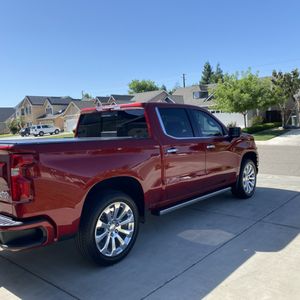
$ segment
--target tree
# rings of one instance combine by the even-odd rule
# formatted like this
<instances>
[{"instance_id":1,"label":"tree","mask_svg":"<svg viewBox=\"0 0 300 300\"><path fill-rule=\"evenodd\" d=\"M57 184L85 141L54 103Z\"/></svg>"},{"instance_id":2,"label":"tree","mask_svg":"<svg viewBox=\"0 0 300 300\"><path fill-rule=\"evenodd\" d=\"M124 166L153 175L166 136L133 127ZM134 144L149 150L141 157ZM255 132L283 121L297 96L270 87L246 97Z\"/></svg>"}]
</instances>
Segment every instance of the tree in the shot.
<instances>
[{"instance_id":1,"label":"tree","mask_svg":"<svg viewBox=\"0 0 300 300\"><path fill-rule=\"evenodd\" d=\"M271 105L273 100L270 97L271 86L270 81L264 79L260 79L257 74L252 74L250 70L241 74L243 75L239 78L238 74L228 75L224 75L224 82L218 85L214 90L214 96L216 103L217 108L224 111L242 113L244 117L244 126L247 127L246 118L248 110L252 109L265 107Z\"/></svg>"},{"instance_id":2,"label":"tree","mask_svg":"<svg viewBox=\"0 0 300 300\"><path fill-rule=\"evenodd\" d=\"M209 83L217 83L222 82L224 77L223 72L223 70L221 68L219 63L218 63L215 70L212 75L211 78L211 82Z\"/></svg>"},{"instance_id":3,"label":"tree","mask_svg":"<svg viewBox=\"0 0 300 300\"><path fill-rule=\"evenodd\" d=\"M82 99L92 99L93 98L91 94L87 93L82 93Z\"/></svg>"},{"instance_id":4,"label":"tree","mask_svg":"<svg viewBox=\"0 0 300 300\"><path fill-rule=\"evenodd\" d=\"M204 65L202 73L202 75L200 83L203 84L207 84L211 83L212 78L213 74L213 72L212 67L208 61L204 64Z\"/></svg>"},{"instance_id":5,"label":"tree","mask_svg":"<svg viewBox=\"0 0 300 300\"><path fill-rule=\"evenodd\" d=\"M281 112L282 122L282 126L285 127L290 119L286 118L288 109L287 104L290 99L294 100L296 105L297 115L298 126L299 124L299 100L295 96L298 92L300 88L300 81L298 68L289 72L286 73L278 72L274 70L272 74L272 97L274 101L279 107Z\"/></svg>"},{"instance_id":6,"label":"tree","mask_svg":"<svg viewBox=\"0 0 300 300\"><path fill-rule=\"evenodd\" d=\"M129 90L129 94L139 93L144 92L150 91L159 90L159 88L154 81L150 80L133 80L128 84Z\"/></svg>"},{"instance_id":7,"label":"tree","mask_svg":"<svg viewBox=\"0 0 300 300\"><path fill-rule=\"evenodd\" d=\"M12 134L16 134L22 127L24 127L25 123L24 125L24 120L20 118L16 118L12 119L8 124L8 127L10 131Z\"/></svg>"},{"instance_id":8,"label":"tree","mask_svg":"<svg viewBox=\"0 0 300 300\"><path fill-rule=\"evenodd\" d=\"M166 85L162 84L160 88L160 90L168 91L167 90L167 89Z\"/></svg>"}]
</instances>

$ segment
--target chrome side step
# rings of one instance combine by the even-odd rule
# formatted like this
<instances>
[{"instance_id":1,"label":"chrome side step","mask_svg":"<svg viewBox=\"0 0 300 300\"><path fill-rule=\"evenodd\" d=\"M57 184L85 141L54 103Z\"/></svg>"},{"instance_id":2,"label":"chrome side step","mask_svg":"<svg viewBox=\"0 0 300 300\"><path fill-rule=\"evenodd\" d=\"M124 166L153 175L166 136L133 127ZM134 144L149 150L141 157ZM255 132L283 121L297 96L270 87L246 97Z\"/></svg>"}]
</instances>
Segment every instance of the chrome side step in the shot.
<instances>
[{"instance_id":1,"label":"chrome side step","mask_svg":"<svg viewBox=\"0 0 300 300\"><path fill-rule=\"evenodd\" d=\"M227 188L210 193L193 199L187 201L170 207L165 209L163 209L157 212L158 215L164 215L173 211L189 205L202 201L215 196L231 190L230 186L229 188Z\"/></svg>"}]
</instances>

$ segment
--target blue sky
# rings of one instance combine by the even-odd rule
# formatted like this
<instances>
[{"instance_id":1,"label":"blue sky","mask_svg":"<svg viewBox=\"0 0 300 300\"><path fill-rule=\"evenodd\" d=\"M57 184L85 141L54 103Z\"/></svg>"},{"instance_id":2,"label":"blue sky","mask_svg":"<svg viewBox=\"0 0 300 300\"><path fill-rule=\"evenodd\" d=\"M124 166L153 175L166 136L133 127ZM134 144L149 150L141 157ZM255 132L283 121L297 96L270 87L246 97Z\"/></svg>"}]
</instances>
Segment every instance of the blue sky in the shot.
<instances>
[{"instance_id":1,"label":"blue sky","mask_svg":"<svg viewBox=\"0 0 300 300\"><path fill-rule=\"evenodd\" d=\"M253 71L259 70L262 76L269 75L273 69L287 71L300 66L300 20L299 16L300 6L299 1L254 0L250 1L223 0L186 0L182 1L160 0L111 0L101 1L53 0L49 1L31 0L8 0L0 3L0 106L14 106L23 99L25 95L50 95L80 97L82 89L94 96L127 92L127 84L133 79L151 79L160 84L164 83L170 90L177 83L181 83L181 74L186 73L188 85L199 81L204 63L208 60L214 65L219 61L224 72L235 72L251 67Z\"/></svg>"}]
</instances>

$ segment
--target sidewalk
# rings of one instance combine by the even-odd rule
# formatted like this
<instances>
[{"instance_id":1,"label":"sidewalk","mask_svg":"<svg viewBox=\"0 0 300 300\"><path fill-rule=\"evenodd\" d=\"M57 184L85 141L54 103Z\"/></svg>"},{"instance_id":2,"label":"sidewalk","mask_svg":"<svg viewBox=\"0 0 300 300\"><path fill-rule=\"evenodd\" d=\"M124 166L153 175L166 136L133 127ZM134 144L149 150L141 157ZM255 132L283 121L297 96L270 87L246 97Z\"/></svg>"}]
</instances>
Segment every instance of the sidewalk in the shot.
<instances>
[{"instance_id":1,"label":"sidewalk","mask_svg":"<svg viewBox=\"0 0 300 300\"><path fill-rule=\"evenodd\" d=\"M274 138L270 140L264 141L256 141L256 144L259 145L269 145L296 146L300 146L300 129L293 129L284 134Z\"/></svg>"}]
</instances>

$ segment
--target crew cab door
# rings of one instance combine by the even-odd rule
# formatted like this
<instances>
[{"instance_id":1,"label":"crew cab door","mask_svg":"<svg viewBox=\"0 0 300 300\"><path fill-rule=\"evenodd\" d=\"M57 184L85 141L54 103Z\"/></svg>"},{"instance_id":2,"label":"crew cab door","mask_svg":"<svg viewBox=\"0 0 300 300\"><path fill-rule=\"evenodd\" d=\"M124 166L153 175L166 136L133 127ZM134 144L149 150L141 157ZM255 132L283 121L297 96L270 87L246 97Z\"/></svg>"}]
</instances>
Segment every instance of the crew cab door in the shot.
<instances>
[{"instance_id":1,"label":"crew cab door","mask_svg":"<svg viewBox=\"0 0 300 300\"><path fill-rule=\"evenodd\" d=\"M207 183L210 190L214 190L223 186L227 186L235 182L238 168L239 160L238 154L233 151L232 146L232 141L228 138L226 130L218 120L209 113L199 109L188 109L192 122L195 127L196 136L200 137L205 148L206 154L206 169Z\"/></svg>"},{"instance_id":2,"label":"crew cab door","mask_svg":"<svg viewBox=\"0 0 300 300\"><path fill-rule=\"evenodd\" d=\"M166 197L162 204L163 205L167 205L177 201L185 199L195 194L199 194L206 191L205 177L206 173L205 159L206 151L205 144L202 139L195 138L195 133L188 113L185 108L176 107L172 108L168 107L157 108L157 112L164 135L161 141L163 161L164 168L163 175Z\"/></svg>"}]
</instances>

